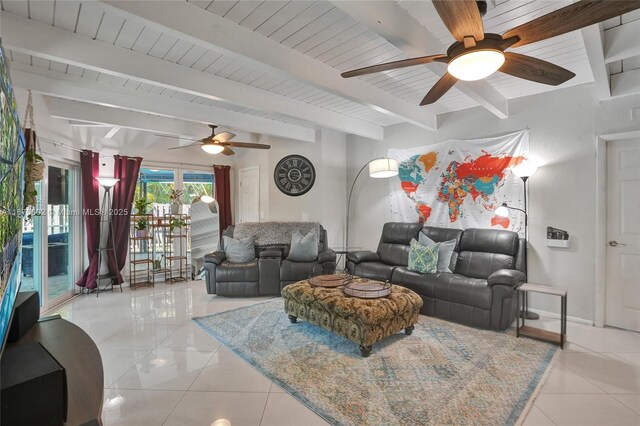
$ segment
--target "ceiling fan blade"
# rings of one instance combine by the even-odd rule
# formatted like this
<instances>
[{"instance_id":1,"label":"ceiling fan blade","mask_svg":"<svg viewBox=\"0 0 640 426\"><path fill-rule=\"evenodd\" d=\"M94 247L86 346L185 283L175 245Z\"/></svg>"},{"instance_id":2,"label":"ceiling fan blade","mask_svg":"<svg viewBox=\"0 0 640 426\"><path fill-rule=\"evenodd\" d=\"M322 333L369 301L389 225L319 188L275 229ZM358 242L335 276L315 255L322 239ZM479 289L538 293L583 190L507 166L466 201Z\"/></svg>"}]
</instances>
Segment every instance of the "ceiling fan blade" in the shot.
<instances>
[{"instance_id":1,"label":"ceiling fan blade","mask_svg":"<svg viewBox=\"0 0 640 426\"><path fill-rule=\"evenodd\" d=\"M202 141L200 139L186 138L178 136L174 136L162 134L154 134L154 136L162 137L167 138L176 139L189 140L198 142Z\"/></svg>"},{"instance_id":2,"label":"ceiling fan blade","mask_svg":"<svg viewBox=\"0 0 640 426\"><path fill-rule=\"evenodd\" d=\"M236 134L229 132L224 131L220 133L213 136L212 140L220 142L226 142L236 136Z\"/></svg>"},{"instance_id":3,"label":"ceiling fan blade","mask_svg":"<svg viewBox=\"0 0 640 426\"><path fill-rule=\"evenodd\" d=\"M350 71L344 72L340 75L344 78L348 78L380 72L388 70L396 69L428 63L440 58L445 58L448 56L440 54L441 55L435 55L425 56L402 60L390 62L362 68Z\"/></svg>"},{"instance_id":4,"label":"ceiling fan blade","mask_svg":"<svg viewBox=\"0 0 640 426\"><path fill-rule=\"evenodd\" d=\"M528 80L544 84L556 86L565 82L575 76L575 73L556 65L533 57L510 52L505 52L505 62L499 70L504 73L517 77Z\"/></svg>"},{"instance_id":5,"label":"ceiling fan blade","mask_svg":"<svg viewBox=\"0 0 640 426\"><path fill-rule=\"evenodd\" d=\"M475 0L433 0L432 2L435 7L438 14L449 31L457 41L462 42L465 36L473 36L476 41L484 40L484 32L482 20L478 7Z\"/></svg>"},{"instance_id":6,"label":"ceiling fan blade","mask_svg":"<svg viewBox=\"0 0 640 426\"><path fill-rule=\"evenodd\" d=\"M439 99L449 90L453 87L458 80L455 77L448 73L445 73L431 89L420 103L420 106L431 104L435 102Z\"/></svg>"},{"instance_id":7,"label":"ceiling fan blade","mask_svg":"<svg viewBox=\"0 0 640 426\"><path fill-rule=\"evenodd\" d=\"M640 8L640 0L616 0L612 1L596 0L584 0L572 4L516 27L502 34L503 39L516 36L521 40L511 47L517 47L543 40L592 25Z\"/></svg>"},{"instance_id":8,"label":"ceiling fan blade","mask_svg":"<svg viewBox=\"0 0 640 426\"><path fill-rule=\"evenodd\" d=\"M221 145L228 146L230 146L242 148L265 149L270 149L270 145L260 144L255 143L237 142L224 142L226 143L221 143Z\"/></svg>"},{"instance_id":9,"label":"ceiling fan blade","mask_svg":"<svg viewBox=\"0 0 640 426\"><path fill-rule=\"evenodd\" d=\"M198 141L197 142L186 145L176 147L168 148L169 150L173 150L187 148L195 146L201 145L201 143L202 142Z\"/></svg>"},{"instance_id":10,"label":"ceiling fan blade","mask_svg":"<svg viewBox=\"0 0 640 426\"><path fill-rule=\"evenodd\" d=\"M228 147L224 147L224 149L221 153L228 156L233 155L236 153L231 149Z\"/></svg>"}]
</instances>

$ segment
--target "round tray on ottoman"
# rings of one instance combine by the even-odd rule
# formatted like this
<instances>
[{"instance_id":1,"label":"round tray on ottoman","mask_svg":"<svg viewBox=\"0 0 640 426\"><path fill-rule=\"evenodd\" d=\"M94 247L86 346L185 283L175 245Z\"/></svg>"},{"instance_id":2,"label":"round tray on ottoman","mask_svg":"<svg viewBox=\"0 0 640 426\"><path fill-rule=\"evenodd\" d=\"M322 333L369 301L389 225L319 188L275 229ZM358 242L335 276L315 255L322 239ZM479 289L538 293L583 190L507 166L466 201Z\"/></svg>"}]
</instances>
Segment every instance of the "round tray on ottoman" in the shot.
<instances>
[{"instance_id":1,"label":"round tray on ottoman","mask_svg":"<svg viewBox=\"0 0 640 426\"><path fill-rule=\"evenodd\" d=\"M358 280L349 282L343 290L346 295L366 299L373 299L387 297L391 292L391 284L387 282L376 281L366 280Z\"/></svg>"},{"instance_id":2,"label":"round tray on ottoman","mask_svg":"<svg viewBox=\"0 0 640 426\"><path fill-rule=\"evenodd\" d=\"M347 284L350 279L350 276L343 274L327 274L323 275L318 275L310 278L310 284L315 287L323 287L330 288L339 287Z\"/></svg>"}]
</instances>

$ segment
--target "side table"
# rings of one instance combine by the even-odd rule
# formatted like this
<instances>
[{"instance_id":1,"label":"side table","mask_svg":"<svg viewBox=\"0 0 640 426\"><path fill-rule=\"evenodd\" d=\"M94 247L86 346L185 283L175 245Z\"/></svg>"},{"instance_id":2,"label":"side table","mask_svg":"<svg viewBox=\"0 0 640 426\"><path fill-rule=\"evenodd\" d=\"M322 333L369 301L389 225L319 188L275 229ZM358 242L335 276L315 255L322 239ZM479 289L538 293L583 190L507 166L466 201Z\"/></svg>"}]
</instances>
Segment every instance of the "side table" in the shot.
<instances>
[{"instance_id":1,"label":"side table","mask_svg":"<svg viewBox=\"0 0 640 426\"><path fill-rule=\"evenodd\" d=\"M345 248L343 247L340 247L336 248L332 248L332 250L337 254L336 267L341 264L340 263L344 258L344 263L342 269L344 271L346 271L346 265L347 261L346 256L349 252L355 251L359 251L364 250L363 248L359 247L349 247Z\"/></svg>"},{"instance_id":2,"label":"side table","mask_svg":"<svg viewBox=\"0 0 640 426\"><path fill-rule=\"evenodd\" d=\"M567 290L538 284L524 283L518 289L518 303L522 308L521 312L525 310L525 305L529 292L558 296L561 300L560 333L550 331L526 325L525 326L526 317L518 315L517 320L516 337L525 336L547 341L559 345L562 350L566 339L567 307Z\"/></svg>"}]
</instances>

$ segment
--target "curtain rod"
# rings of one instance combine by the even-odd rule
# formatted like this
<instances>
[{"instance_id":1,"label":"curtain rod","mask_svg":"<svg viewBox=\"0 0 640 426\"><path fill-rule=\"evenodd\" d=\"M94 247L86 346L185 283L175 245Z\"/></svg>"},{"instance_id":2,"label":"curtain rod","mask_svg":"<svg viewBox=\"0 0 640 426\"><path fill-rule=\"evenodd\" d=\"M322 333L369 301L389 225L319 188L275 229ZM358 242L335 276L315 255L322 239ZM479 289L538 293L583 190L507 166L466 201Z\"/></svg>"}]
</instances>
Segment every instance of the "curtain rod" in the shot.
<instances>
[{"instance_id":1,"label":"curtain rod","mask_svg":"<svg viewBox=\"0 0 640 426\"><path fill-rule=\"evenodd\" d=\"M146 160L148 163L164 165L183 166L212 167L216 165L208 164L182 163L168 162L162 161ZM38 140L42 140L54 145L54 147L61 146L72 150L78 152L82 154L85 150L85 149L78 148L67 144L62 143L46 137L37 136ZM99 157L104 158L110 158L113 156L105 156L98 153ZM60 155L52 153L46 152L46 154L51 155ZM130 160L134 160L134 158L129 158ZM143 157L143 163L146 161ZM120 154L114 154L117 155L122 155Z\"/></svg>"}]
</instances>

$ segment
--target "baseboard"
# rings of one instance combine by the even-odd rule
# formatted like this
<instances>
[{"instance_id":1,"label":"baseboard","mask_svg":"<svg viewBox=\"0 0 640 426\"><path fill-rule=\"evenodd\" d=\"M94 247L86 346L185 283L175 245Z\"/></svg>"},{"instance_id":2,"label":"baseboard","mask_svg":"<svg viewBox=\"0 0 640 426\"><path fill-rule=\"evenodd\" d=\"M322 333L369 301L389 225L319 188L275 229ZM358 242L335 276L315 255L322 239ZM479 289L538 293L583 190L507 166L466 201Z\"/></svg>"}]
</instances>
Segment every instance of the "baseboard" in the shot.
<instances>
[{"instance_id":1,"label":"baseboard","mask_svg":"<svg viewBox=\"0 0 640 426\"><path fill-rule=\"evenodd\" d=\"M585 319L579 317L567 316L567 321L569 322L581 324L590 326L594 326L594 321ZM529 307L528 311L534 312L542 316L548 317L556 319L560 319L560 314L536 309Z\"/></svg>"}]
</instances>

